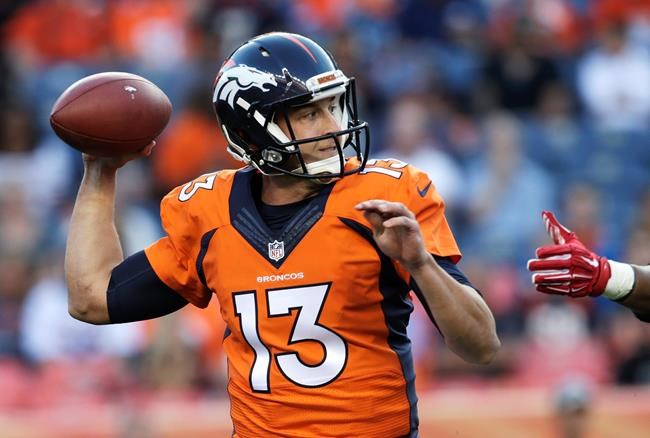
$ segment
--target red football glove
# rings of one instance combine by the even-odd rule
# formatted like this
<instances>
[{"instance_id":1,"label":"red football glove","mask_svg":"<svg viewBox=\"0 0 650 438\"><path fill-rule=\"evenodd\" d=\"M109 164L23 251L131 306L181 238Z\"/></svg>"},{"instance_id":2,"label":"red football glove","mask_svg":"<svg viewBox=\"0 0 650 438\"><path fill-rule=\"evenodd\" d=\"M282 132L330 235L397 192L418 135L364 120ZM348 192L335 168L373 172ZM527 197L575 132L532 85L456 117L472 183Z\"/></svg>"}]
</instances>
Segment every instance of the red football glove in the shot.
<instances>
[{"instance_id":1,"label":"red football glove","mask_svg":"<svg viewBox=\"0 0 650 438\"><path fill-rule=\"evenodd\" d=\"M550 294L567 295L572 297L595 296L601 295L604 291L611 274L610 266L606 258L598 255L587 249L575 234L560 224L551 212L543 211L542 216L548 233L556 244L537 248L536 253L537 259L532 259L528 261L527 269L533 273L532 279L537 291Z\"/></svg>"}]
</instances>

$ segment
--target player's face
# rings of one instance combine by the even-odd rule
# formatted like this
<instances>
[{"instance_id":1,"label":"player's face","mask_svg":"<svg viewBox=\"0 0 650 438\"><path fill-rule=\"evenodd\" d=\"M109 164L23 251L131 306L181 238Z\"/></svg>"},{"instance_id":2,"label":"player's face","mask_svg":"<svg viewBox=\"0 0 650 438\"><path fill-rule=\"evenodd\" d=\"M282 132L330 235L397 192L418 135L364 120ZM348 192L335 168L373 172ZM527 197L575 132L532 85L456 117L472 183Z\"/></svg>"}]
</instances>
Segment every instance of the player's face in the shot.
<instances>
[{"instance_id":1,"label":"player's face","mask_svg":"<svg viewBox=\"0 0 650 438\"><path fill-rule=\"evenodd\" d=\"M337 96L330 99L325 99L293 109L287 114L294 134L297 140L324 135L341 130L340 124L337 114ZM314 162L329 158L337 154L337 150L335 142L333 138L326 138L322 140L303 144L299 146L304 160L308 163ZM290 137L290 134L286 122L281 116L278 124L285 134ZM339 137L339 143L343 140Z\"/></svg>"}]
</instances>

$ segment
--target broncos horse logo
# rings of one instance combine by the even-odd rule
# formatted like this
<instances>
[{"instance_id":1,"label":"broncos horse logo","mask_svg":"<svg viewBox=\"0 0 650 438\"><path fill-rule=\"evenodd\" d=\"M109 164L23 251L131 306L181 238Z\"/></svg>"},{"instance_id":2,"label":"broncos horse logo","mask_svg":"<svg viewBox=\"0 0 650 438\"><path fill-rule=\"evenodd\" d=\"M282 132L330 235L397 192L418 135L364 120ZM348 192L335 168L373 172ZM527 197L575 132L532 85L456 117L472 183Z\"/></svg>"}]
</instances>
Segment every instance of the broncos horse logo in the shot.
<instances>
[{"instance_id":1,"label":"broncos horse logo","mask_svg":"<svg viewBox=\"0 0 650 438\"><path fill-rule=\"evenodd\" d=\"M255 87L263 91L269 91L268 85L278 86L274 74L263 72L255 68L242 65L238 65L223 72L216 85L213 97L213 101L222 100L227 102L234 109L235 98L238 92L246 90Z\"/></svg>"}]
</instances>

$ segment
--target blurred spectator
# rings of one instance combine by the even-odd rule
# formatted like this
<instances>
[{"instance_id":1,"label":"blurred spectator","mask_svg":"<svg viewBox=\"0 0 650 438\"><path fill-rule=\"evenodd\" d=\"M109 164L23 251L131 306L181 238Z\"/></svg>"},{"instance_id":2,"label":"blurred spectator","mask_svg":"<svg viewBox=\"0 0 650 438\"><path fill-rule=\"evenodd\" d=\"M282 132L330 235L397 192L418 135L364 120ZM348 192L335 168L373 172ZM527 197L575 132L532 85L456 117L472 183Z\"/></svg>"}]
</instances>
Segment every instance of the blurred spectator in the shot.
<instances>
[{"instance_id":1,"label":"blurred spectator","mask_svg":"<svg viewBox=\"0 0 650 438\"><path fill-rule=\"evenodd\" d=\"M486 145L485 155L469 166L466 213L467 229L461 241L465 252L483 253L494 263L500 262L523 264L526 257L525 247L531 251L531 236L536 236L539 226L539 213L555 204L555 189L553 180L539 167L523 155L522 147L521 128L519 121L510 114L492 115L485 123L484 130Z\"/></svg>"},{"instance_id":2,"label":"blurred spectator","mask_svg":"<svg viewBox=\"0 0 650 438\"><path fill-rule=\"evenodd\" d=\"M588 385L579 378L573 377L561 383L556 387L553 393L553 406L556 417L558 432L558 438L583 438L587 436L588 424L592 403L592 396Z\"/></svg>"},{"instance_id":3,"label":"blurred spectator","mask_svg":"<svg viewBox=\"0 0 650 438\"><path fill-rule=\"evenodd\" d=\"M75 358L79 359L102 357L106 358L111 357L126 358L134 356L143 346L142 323L104 326L95 326L83 323L74 319L68 314L67 291L63 276L63 268L62 251L55 254L42 254L39 268L35 275L36 281L26 294L20 314L20 347L25 357L36 364Z\"/></svg>"},{"instance_id":4,"label":"blurred spectator","mask_svg":"<svg viewBox=\"0 0 650 438\"><path fill-rule=\"evenodd\" d=\"M0 111L0 184L4 186L18 186L23 194L27 210L32 214L40 218L46 215L51 208L61 203L66 195L71 180L74 176L72 161L72 156L79 159L80 155L67 146L63 145L52 133L41 137L34 120L38 115L26 107L11 104L5 109Z\"/></svg>"},{"instance_id":5,"label":"blurred spectator","mask_svg":"<svg viewBox=\"0 0 650 438\"><path fill-rule=\"evenodd\" d=\"M37 138L37 134L30 118L34 116L27 108L14 104L10 103L0 111L0 156L4 159L8 159L12 157L19 157L27 154L33 150ZM2 174L6 178L7 173L11 171L12 165L8 165Z\"/></svg>"},{"instance_id":6,"label":"blurred spectator","mask_svg":"<svg viewBox=\"0 0 650 438\"><path fill-rule=\"evenodd\" d=\"M545 33L547 42L553 45L554 50L557 50L561 54L566 55L576 53L580 48L586 35L586 30L573 4L572 0L529 0L527 13L540 29Z\"/></svg>"},{"instance_id":7,"label":"blurred spectator","mask_svg":"<svg viewBox=\"0 0 650 438\"><path fill-rule=\"evenodd\" d=\"M650 187L646 189L646 190L639 199L637 207L636 214L634 218L635 227L639 229L644 231L650 235ZM643 257L636 258L630 263L642 264L646 263L650 260L650 256L644 259ZM634 242L634 239L631 239L631 242Z\"/></svg>"},{"instance_id":8,"label":"blurred spectator","mask_svg":"<svg viewBox=\"0 0 650 438\"><path fill-rule=\"evenodd\" d=\"M30 165L27 172L30 182L25 188L29 199L31 208L35 210L39 217L54 213L56 209L61 208L74 196L73 187L79 177L82 164L81 154L63 143L51 132L42 137L29 157ZM22 177L24 182L25 173Z\"/></svg>"},{"instance_id":9,"label":"blurred spectator","mask_svg":"<svg viewBox=\"0 0 650 438\"><path fill-rule=\"evenodd\" d=\"M597 190L591 185L584 183L577 183L565 188L562 202L564 207L563 222L566 226L577 234L582 242L588 247L599 253L605 251L603 245L605 241L604 235L605 231L603 225L600 220L601 214L601 201Z\"/></svg>"},{"instance_id":10,"label":"blurred spectator","mask_svg":"<svg viewBox=\"0 0 650 438\"><path fill-rule=\"evenodd\" d=\"M162 193L166 193L174 187L190 181L204 173L217 170L242 167L243 163L234 159L226 150L226 142L218 127L210 99L206 97L208 89L193 91L186 107L179 110L170 124L166 129L151 157L156 188Z\"/></svg>"},{"instance_id":11,"label":"blurred spectator","mask_svg":"<svg viewBox=\"0 0 650 438\"><path fill-rule=\"evenodd\" d=\"M31 263L27 255L7 248L2 245L0 249L0 358L12 357L17 358L21 357L19 344L20 330L20 314L26 294L31 282Z\"/></svg>"},{"instance_id":12,"label":"blurred spectator","mask_svg":"<svg viewBox=\"0 0 650 438\"><path fill-rule=\"evenodd\" d=\"M114 0L107 3L108 30L117 63L124 65L131 72L142 75L156 84L167 94L173 104L180 102L185 90L191 83L194 78L195 66L191 59L199 44L199 36L194 33L196 29L190 26L193 7L200 6L201 2L179 2L171 0Z\"/></svg>"},{"instance_id":13,"label":"blurred spectator","mask_svg":"<svg viewBox=\"0 0 650 438\"><path fill-rule=\"evenodd\" d=\"M484 153L482 134L479 127L480 119L479 121L467 106L463 108L464 104L460 104L455 100L450 106L448 116L436 134L443 139L447 149L451 155L455 157L462 166L465 167Z\"/></svg>"},{"instance_id":14,"label":"blurred spectator","mask_svg":"<svg viewBox=\"0 0 650 438\"><path fill-rule=\"evenodd\" d=\"M596 383L605 383L610 379L611 371L613 365L609 359L603 342L590 334L587 315L583 308L567 301L557 301L552 300L538 304L527 314L525 342L521 343L515 358L515 380L518 384L543 387L556 385L570 375L579 374Z\"/></svg>"},{"instance_id":15,"label":"blurred spectator","mask_svg":"<svg viewBox=\"0 0 650 438\"><path fill-rule=\"evenodd\" d=\"M122 247L125 255L130 255L144 248L154 241L162 237L163 233L159 220L159 203L155 199L157 195L155 182L151 174L150 165L147 161L141 160L121 170L120 181L117 187L116 198L119 213L116 217L116 224L120 233Z\"/></svg>"},{"instance_id":16,"label":"blurred spectator","mask_svg":"<svg viewBox=\"0 0 650 438\"><path fill-rule=\"evenodd\" d=\"M640 43L650 45L650 3L646 0L628 0L624 1L614 0L600 0L589 2L591 20L595 29L601 29L612 23L622 21L628 23L631 29L631 36Z\"/></svg>"},{"instance_id":17,"label":"blurred spectator","mask_svg":"<svg viewBox=\"0 0 650 438\"><path fill-rule=\"evenodd\" d=\"M559 80L559 73L553 60L546 51L540 27L526 18L520 18L514 24L503 40L497 45L489 56L484 67L484 80L482 92L492 97L486 103L489 109L501 108L513 111L529 112L537 107L545 89Z\"/></svg>"},{"instance_id":18,"label":"blurred spectator","mask_svg":"<svg viewBox=\"0 0 650 438\"><path fill-rule=\"evenodd\" d=\"M463 177L459 165L442 149L430 131L431 119L430 107L426 105L427 101L419 97L411 95L405 95L394 100L388 111L387 120L386 147L382 152L382 157L393 158L412 164L427 173L448 207L452 211L458 206L463 189Z\"/></svg>"},{"instance_id":19,"label":"blurred spectator","mask_svg":"<svg viewBox=\"0 0 650 438\"><path fill-rule=\"evenodd\" d=\"M432 45L422 41L410 41L394 40L387 43L371 60L370 70L364 74L371 83L381 98L380 102L394 99L403 94L427 93L439 80L439 72L435 67L435 51Z\"/></svg>"},{"instance_id":20,"label":"blurred spectator","mask_svg":"<svg viewBox=\"0 0 650 438\"><path fill-rule=\"evenodd\" d=\"M23 108L11 105L4 109L0 110L0 183L2 194L0 194L1 202L8 202L13 187L20 191L19 198L24 195L24 180L26 175L30 175L31 157L36 137L30 118L30 114ZM6 209L0 210L0 214L13 214ZM0 231L2 226L0 222Z\"/></svg>"},{"instance_id":21,"label":"blurred spectator","mask_svg":"<svg viewBox=\"0 0 650 438\"><path fill-rule=\"evenodd\" d=\"M107 47L107 33L104 6L105 2L101 0L37 0L24 3L6 25L6 33L7 43L12 61L19 71L39 70L51 64L68 61L85 62L93 62L105 55Z\"/></svg>"},{"instance_id":22,"label":"blurred spectator","mask_svg":"<svg viewBox=\"0 0 650 438\"><path fill-rule=\"evenodd\" d=\"M440 40L444 37L443 28L443 20L445 9L452 0L437 0L433 1L421 0L406 0L401 2L400 8L396 18L399 25L401 34L406 38L416 40L427 39Z\"/></svg>"},{"instance_id":23,"label":"blurred spectator","mask_svg":"<svg viewBox=\"0 0 650 438\"><path fill-rule=\"evenodd\" d=\"M293 18L300 24L299 27L305 32L310 34L319 33L324 31L335 32L341 29L344 25L346 16L349 9L353 8L354 3L343 0L305 0L293 3Z\"/></svg>"},{"instance_id":24,"label":"blurred spectator","mask_svg":"<svg viewBox=\"0 0 650 438\"><path fill-rule=\"evenodd\" d=\"M561 82L557 82L544 89L535 110L526 120L526 139L525 143L526 153L532 160L541 165L557 180L561 182L569 182L575 178L575 171L583 166L582 157L591 147L585 127L579 123L575 116L577 106L573 95L567 86Z\"/></svg>"},{"instance_id":25,"label":"blurred spectator","mask_svg":"<svg viewBox=\"0 0 650 438\"><path fill-rule=\"evenodd\" d=\"M22 186L15 184L8 184L0 187L0 241L1 249L9 252L23 255L27 257L36 254L37 246L42 237L43 229L41 225L31 210L29 204Z\"/></svg>"},{"instance_id":26,"label":"blurred spectator","mask_svg":"<svg viewBox=\"0 0 650 438\"><path fill-rule=\"evenodd\" d=\"M452 1L446 6L443 16L443 26L445 37L445 42L438 45L436 64L444 78L444 82L449 91L466 109L470 108L478 98L474 94L481 72L484 61L485 46L482 32L480 11L472 2Z\"/></svg>"},{"instance_id":27,"label":"blurred spectator","mask_svg":"<svg viewBox=\"0 0 650 438\"><path fill-rule=\"evenodd\" d=\"M113 0L107 3L109 22L109 30L112 44L120 58L135 61L142 67L156 69L166 69L187 59L192 46L192 40L186 25L189 16L190 7L197 2L177 2L169 0Z\"/></svg>"},{"instance_id":28,"label":"blurred spectator","mask_svg":"<svg viewBox=\"0 0 650 438\"><path fill-rule=\"evenodd\" d=\"M623 385L650 384L650 332L647 324L639 324L638 319L629 311L620 311L615 313L607 328L607 337L609 344L610 356L614 363L614 377L617 383Z\"/></svg>"},{"instance_id":29,"label":"blurred spectator","mask_svg":"<svg viewBox=\"0 0 650 438\"><path fill-rule=\"evenodd\" d=\"M598 46L590 52L580 61L577 86L587 111L593 118L595 127L606 130L642 130L650 128L650 85L650 56L646 50L629 44L626 37L626 25L622 22L613 22L602 28L598 36Z\"/></svg>"}]
</instances>

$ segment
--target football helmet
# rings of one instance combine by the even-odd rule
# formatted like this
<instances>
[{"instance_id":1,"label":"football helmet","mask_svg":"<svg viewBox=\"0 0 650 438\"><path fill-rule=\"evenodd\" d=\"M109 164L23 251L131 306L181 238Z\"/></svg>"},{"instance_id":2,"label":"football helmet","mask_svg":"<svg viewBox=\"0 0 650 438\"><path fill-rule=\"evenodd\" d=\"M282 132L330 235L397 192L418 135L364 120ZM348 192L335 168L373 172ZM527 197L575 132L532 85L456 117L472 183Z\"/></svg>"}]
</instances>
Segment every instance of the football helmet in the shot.
<instances>
[{"instance_id":1,"label":"football helmet","mask_svg":"<svg viewBox=\"0 0 650 438\"><path fill-rule=\"evenodd\" d=\"M213 104L221 128L228 143L228 151L237 159L253 166L266 175L286 174L311 179L341 177L363 170L369 153L369 131L367 123L358 119L354 78L348 78L338 67L332 56L323 48L312 40L297 34L275 32L258 36L248 41L235 50L224 62L214 82L213 95ZM315 137L296 139L287 113L290 108L308 104L325 98L334 98L335 105L334 116L339 122L340 130ZM300 152L300 145L330 138L336 145L338 155L312 163L307 163ZM358 158L360 165L352 169L345 169L346 154L349 150ZM277 123L282 116L289 132L285 134Z\"/></svg>"}]
</instances>

